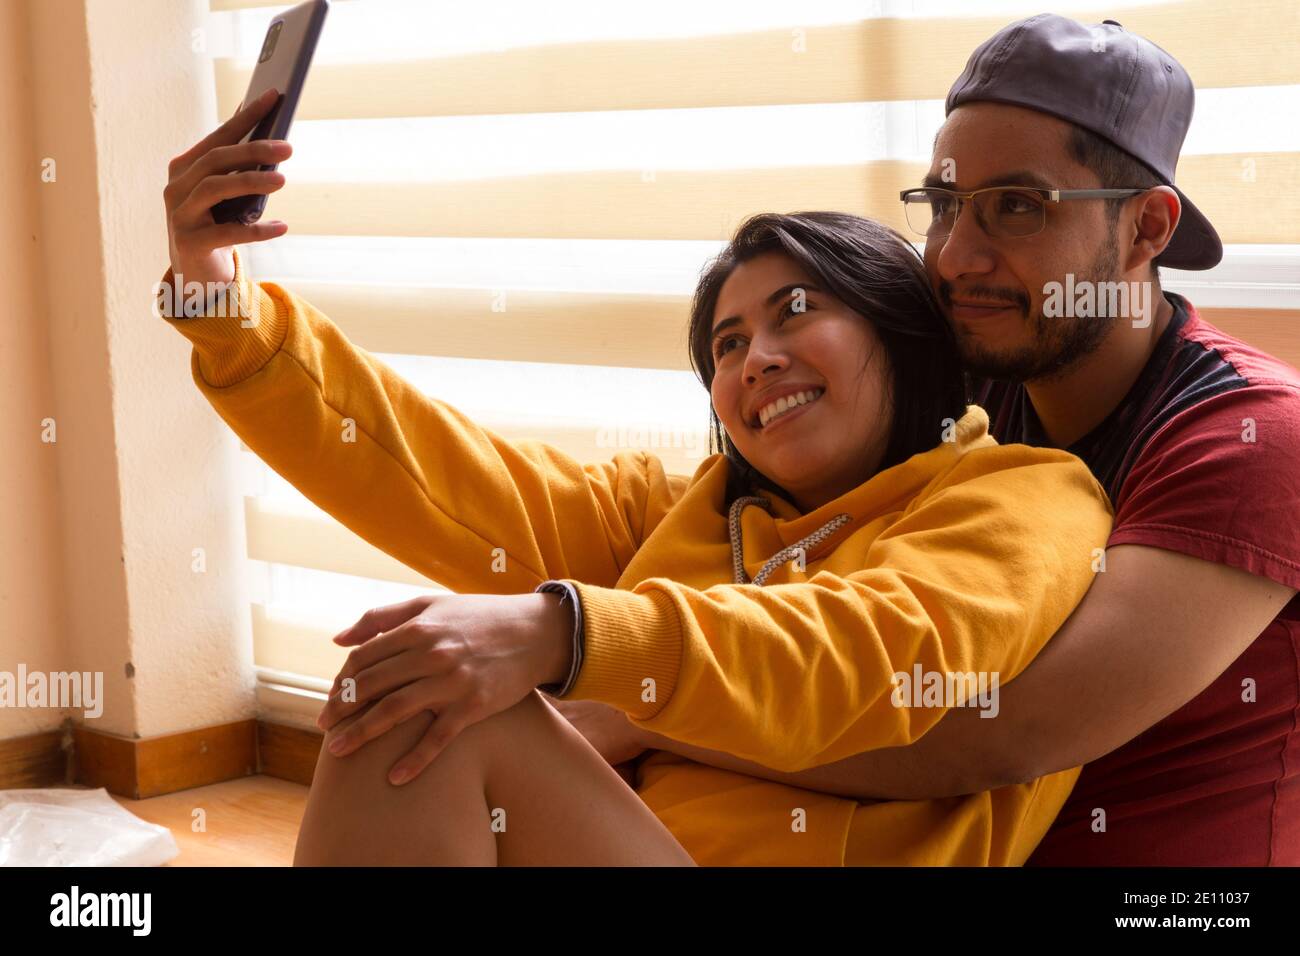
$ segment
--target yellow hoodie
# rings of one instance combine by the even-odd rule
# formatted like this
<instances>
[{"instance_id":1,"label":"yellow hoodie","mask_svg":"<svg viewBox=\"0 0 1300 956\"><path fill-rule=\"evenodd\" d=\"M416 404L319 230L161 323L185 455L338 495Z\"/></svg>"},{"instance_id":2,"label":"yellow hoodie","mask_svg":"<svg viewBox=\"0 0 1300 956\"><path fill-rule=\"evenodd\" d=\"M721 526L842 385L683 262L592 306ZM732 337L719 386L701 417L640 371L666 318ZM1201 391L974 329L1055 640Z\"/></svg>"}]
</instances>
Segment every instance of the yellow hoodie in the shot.
<instances>
[{"instance_id":1,"label":"yellow hoodie","mask_svg":"<svg viewBox=\"0 0 1300 956\"><path fill-rule=\"evenodd\" d=\"M948 441L883 472L807 515L774 494L725 501L729 463L721 453L705 458L691 476L666 474L658 457L643 451L619 451L607 461L583 464L541 441L510 442L414 387L376 357L352 344L321 311L275 283L249 281L238 249L231 290L193 318L161 316L192 342L192 379L218 413L254 452L326 512L369 542L456 593L523 593L550 579L571 582L579 592L585 624L582 667L566 698L600 700L627 712L636 724L675 740L790 772L917 740L947 712L942 699L908 695L895 675L995 674L1003 685L1023 669L1070 614L1091 583L1094 549L1103 548L1112 523L1109 501L1082 461L1059 450L995 443L982 408L969 406ZM653 752L639 764L636 791L700 865L1021 864L1040 840L1074 785L1078 768L999 790L935 801L856 801L722 770L666 752ZM345 418L355 422L355 441L343 441Z\"/></svg>"}]
</instances>

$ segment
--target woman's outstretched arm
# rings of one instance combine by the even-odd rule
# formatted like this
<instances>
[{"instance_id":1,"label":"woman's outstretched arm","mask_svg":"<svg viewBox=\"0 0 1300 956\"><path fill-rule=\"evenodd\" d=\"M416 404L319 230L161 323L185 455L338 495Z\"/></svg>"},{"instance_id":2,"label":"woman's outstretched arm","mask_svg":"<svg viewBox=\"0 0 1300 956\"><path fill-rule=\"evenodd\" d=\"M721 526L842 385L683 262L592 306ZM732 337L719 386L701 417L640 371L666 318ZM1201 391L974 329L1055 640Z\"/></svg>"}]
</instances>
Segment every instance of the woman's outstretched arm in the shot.
<instances>
[{"instance_id":1,"label":"woman's outstretched arm","mask_svg":"<svg viewBox=\"0 0 1300 956\"><path fill-rule=\"evenodd\" d=\"M685 489L687 478L667 475L657 457L629 450L598 464L584 464L538 441L509 442L445 402L430 398L373 355L353 344L327 316L289 289L249 277L238 245L282 235L284 224L214 224L210 206L233 195L274 191L285 183L281 172L233 171L287 157L290 147L265 141L240 143L271 99L241 112L170 163L165 191L171 263L159 286L159 315L192 343L191 374L196 387L247 446L317 505L372 544L454 592L525 593L547 578L575 577L612 587L642 542ZM193 299L186 290L191 281L205 287Z\"/></svg>"},{"instance_id":2,"label":"woman's outstretched arm","mask_svg":"<svg viewBox=\"0 0 1300 956\"><path fill-rule=\"evenodd\" d=\"M552 446L537 442L510 442L449 404L428 396L372 354L354 345L330 319L304 299L274 283L250 281L237 249L235 292L250 311L255 328L244 328L238 315L161 316L192 343L192 380L207 400L250 449L312 501L370 543L451 590L468 593L521 593L549 578L573 577L613 586L642 541L680 493L685 479L666 475L658 458L641 452L618 452L608 462L584 465Z\"/></svg>"}]
</instances>

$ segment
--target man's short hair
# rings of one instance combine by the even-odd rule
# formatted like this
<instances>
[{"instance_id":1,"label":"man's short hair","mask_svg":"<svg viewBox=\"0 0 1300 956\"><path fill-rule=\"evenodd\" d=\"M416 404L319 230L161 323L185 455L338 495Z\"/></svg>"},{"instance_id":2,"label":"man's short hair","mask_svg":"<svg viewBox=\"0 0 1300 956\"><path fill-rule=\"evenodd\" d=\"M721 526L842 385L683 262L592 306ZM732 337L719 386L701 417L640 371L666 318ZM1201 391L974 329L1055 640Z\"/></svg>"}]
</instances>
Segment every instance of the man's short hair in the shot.
<instances>
[{"instance_id":1,"label":"man's short hair","mask_svg":"<svg viewBox=\"0 0 1300 956\"><path fill-rule=\"evenodd\" d=\"M1098 177L1101 188L1148 188L1164 184L1157 174L1136 158L1087 128L1071 123L1066 145L1069 155L1081 165L1093 171ZM1127 198L1101 200L1105 203L1109 225L1113 228L1117 225L1122 207ZM1152 261L1152 279L1159 284L1159 267Z\"/></svg>"}]
</instances>

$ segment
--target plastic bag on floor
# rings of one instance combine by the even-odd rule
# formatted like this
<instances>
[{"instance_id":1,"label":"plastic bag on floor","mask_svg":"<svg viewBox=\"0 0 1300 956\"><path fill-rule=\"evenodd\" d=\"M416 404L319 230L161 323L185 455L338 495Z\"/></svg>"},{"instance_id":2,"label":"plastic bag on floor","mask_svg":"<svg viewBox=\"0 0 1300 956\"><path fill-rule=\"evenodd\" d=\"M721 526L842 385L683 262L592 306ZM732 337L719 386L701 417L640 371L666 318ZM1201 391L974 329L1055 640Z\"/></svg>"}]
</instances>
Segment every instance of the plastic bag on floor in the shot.
<instances>
[{"instance_id":1,"label":"plastic bag on floor","mask_svg":"<svg viewBox=\"0 0 1300 956\"><path fill-rule=\"evenodd\" d=\"M103 787L96 789L17 789L0 791L0 866L156 866L175 858L179 850L169 830L139 818L118 804Z\"/></svg>"}]
</instances>

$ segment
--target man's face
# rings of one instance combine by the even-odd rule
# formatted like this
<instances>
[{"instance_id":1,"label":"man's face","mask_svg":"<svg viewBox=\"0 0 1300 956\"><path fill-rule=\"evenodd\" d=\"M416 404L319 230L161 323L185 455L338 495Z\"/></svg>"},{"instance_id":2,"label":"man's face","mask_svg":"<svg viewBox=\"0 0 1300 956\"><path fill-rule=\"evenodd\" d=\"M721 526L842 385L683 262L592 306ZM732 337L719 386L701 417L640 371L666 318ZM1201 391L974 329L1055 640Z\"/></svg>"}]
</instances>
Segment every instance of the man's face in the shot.
<instances>
[{"instance_id":1,"label":"man's face","mask_svg":"<svg viewBox=\"0 0 1300 956\"><path fill-rule=\"evenodd\" d=\"M1073 273L1076 281L1118 281L1118 242L1101 200L1081 200L1047 204L1045 230L1029 237L991 238L979 226L969 204L964 205L948 237L927 240L924 256L929 277L955 333L962 358L973 375L1013 381L1048 380L1097 348L1117 319L1113 317L1044 317L1047 283L1065 283L1066 273ZM934 184L963 191L998 185L1022 185L1055 188L1098 188L1098 177L1067 154L1068 124L1047 114L1001 103L975 102L954 109L940 130L929 175L936 180L948 169L956 178Z\"/></svg>"}]
</instances>

